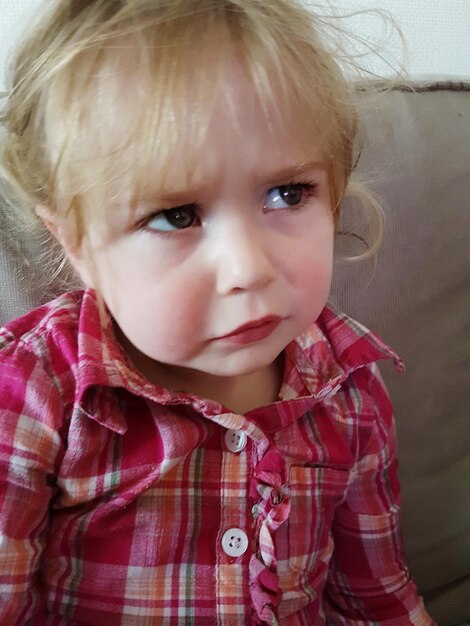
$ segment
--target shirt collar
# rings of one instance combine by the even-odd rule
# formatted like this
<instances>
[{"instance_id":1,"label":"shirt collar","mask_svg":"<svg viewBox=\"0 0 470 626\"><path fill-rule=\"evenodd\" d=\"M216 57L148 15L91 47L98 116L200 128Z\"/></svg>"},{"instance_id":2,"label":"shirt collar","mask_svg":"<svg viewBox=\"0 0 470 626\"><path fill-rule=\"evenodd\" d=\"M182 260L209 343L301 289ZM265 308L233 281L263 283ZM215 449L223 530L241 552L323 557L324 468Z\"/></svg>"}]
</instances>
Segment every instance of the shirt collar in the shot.
<instances>
[{"instance_id":1,"label":"shirt collar","mask_svg":"<svg viewBox=\"0 0 470 626\"><path fill-rule=\"evenodd\" d=\"M248 414L265 433L280 431L313 408L316 403L325 401L334 396L353 371L382 359L392 359L398 371L403 371L403 363L396 353L374 334L365 327L338 310L334 305L330 304L324 308L316 322L305 332L288 345L285 350L285 363L283 383L280 392L281 401L270 406L268 412L264 406L252 411Z\"/></svg>"},{"instance_id":2,"label":"shirt collar","mask_svg":"<svg viewBox=\"0 0 470 626\"><path fill-rule=\"evenodd\" d=\"M95 292L89 288L83 293L79 316L78 341L78 365L76 395L75 399L85 414L101 424L118 432L125 432L127 426L118 405L116 389L120 388L163 405L189 404L199 413L211 419L224 408L217 403L188 393L167 390L148 382L134 367L120 346L115 336L112 320L106 310L101 313ZM294 401L302 398L310 401L322 398L336 385L340 384L356 369L378 360L392 358L398 370L403 370L403 363L396 353L365 327L338 310L333 304L328 304L311 327L286 347L284 374L280 395L281 402ZM112 410L104 412L99 410L104 393ZM299 411L305 409L304 403L297 403ZM256 408L252 413L254 417L261 412Z\"/></svg>"},{"instance_id":3,"label":"shirt collar","mask_svg":"<svg viewBox=\"0 0 470 626\"><path fill-rule=\"evenodd\" d=\"M286 368L284 384L288 384L289 378L301 377L307 393L317 394L327 385L341 381L358 368L383 359L392 359L398 371L404 371L403 363L399 356L376 335L361 324L340 311L335 305L329 303L323 310L314 324L304 333L285 348L286 357L292 364L291 368Z\"/></svg>"},{"instance_id":4,"label":"shirt collar","mask_svg":"<svg viewBox=\"0 0 470 626\"><path fill-rule=\"evenodd\" d=\"M122 433L126 431L127 425L120 409L116 389L123 389L134 395L139 396L163 405L190 405L201 414L213 413L215 402L179 391L172 391L148 382L133 365L116 338L112 318L104 306L100 308L95 290L87 289L83 293L80 305L78 328L78 366L76 376L77 383L75 397L75 402L87 416L112 430ZM100 410L104 399L106 401L107 411Z\"/></svg>"}]
</instances>

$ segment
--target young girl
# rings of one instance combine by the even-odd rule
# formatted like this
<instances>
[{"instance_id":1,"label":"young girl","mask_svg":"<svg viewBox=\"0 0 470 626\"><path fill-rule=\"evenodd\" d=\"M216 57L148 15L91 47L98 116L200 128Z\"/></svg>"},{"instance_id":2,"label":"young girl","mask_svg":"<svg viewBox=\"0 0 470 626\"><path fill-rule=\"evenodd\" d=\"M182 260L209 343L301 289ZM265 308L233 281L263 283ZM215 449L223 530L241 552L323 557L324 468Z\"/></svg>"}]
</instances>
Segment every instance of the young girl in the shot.
<instances>
[{"instance_id":1,"label":"young girl","mask_svg":"<svg viewBox=\"0 0 470 626\"><path fill-rule=\"evenodd\" d=\"M406 567L400 535L395 437L391 406L375 361L398 357L372 333L326 304L331 278L335 226L352 167L356 121L355 96L321 38L321 20L292 0L51 0L47 14L17 55L11 95L4 111L4 173L22 194L21 208L36 213L56 238L87 289L66 294L6 326L0 333L0 590L0 624L211 625L431 624Z\"/></svg>"}]
</instances>

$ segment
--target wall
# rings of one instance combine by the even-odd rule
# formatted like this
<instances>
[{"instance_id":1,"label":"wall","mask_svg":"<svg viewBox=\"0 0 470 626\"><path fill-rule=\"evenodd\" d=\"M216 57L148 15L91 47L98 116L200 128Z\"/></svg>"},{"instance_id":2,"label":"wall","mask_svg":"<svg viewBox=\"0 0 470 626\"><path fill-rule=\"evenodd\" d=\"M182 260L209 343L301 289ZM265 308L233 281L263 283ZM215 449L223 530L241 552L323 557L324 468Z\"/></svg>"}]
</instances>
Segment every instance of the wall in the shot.
<instances>
[{"instance_id":1,"label":"wall","mask_svg":"<svg viewBox=\"0 0 470 626\"><path fill-rule=\"evenodd\" d=\"M409 51L408 71L413 75L432 74L452 74L470 77L470 0L330 0L331 4L345 11L351 11L360 9L381 8L391 12L400 25L408 43ZM0 0L0 91L5 88L4 69L6 65L9 52L21 34L28 26L34 13L40 5L49 0ZM363 37L382 44L389 39L385 46L385 56L394 67L402 58L399 39L378 20L364 15L351 20L350 25ZM381 62L376 58L371 57L368 61L372 70L380 74L390 73L386 63ZM329 0L322 0L323 4Z\"/></svg>"},{"instance_id":2,"label":"wall","mask_svg":"<svg viewBox=\"0 0 470 626\"><path fill-rule=\"evenodd\" d=\"M27 29L33 15L46 0L0 0L0 91L5 90L5 70L8 62L9 54L23 32Z\"/></svg>"},{"instance_id":3,"label":"wall","mask_svg":"<svg viewBox=\"0 0 470 626\"><path fill-rule=\"evenodd\" d=\"M345 11L379 8L389 12L399 24L406 41L409 55L407 69L411 75L448 74L470 78L470 0L332 0L331 4ZM385 28L385 34L381 21L365 15L356 17L355 23L358 32L374 41L378 41L395 51L395 55L389 51L389 57L400 59L402 54L398 51L400 40ZM388 46L384 41L390 33L392 46ZM375 63L377 68L383 69L385 64Z\"/></svg>"}]
</instances>

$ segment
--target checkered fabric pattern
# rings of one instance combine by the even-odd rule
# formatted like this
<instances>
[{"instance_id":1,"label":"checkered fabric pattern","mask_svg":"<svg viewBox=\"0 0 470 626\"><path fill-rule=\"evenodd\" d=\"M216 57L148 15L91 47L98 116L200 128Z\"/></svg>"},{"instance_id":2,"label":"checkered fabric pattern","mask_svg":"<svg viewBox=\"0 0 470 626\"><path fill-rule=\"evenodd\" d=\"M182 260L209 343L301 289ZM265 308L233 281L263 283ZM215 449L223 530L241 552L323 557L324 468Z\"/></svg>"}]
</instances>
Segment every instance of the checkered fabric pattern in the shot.
<instances>
[{"instance_id":1,"label":"checkered fabric pattern","mask_svg":"<svg viewBox=\"0 0 470 626\"><path fill-rule=\"evenodd\" d=\"M401 369L400 359L372 333L337 310L326 307L315 324L285 349L283 382L278 402L239 415L211 400L154 386L138 373L120 349L110 323L101 321L95 295L90 291L69 293L7 325L0 333L0 621L1 625L48 624L245 626L250 623L293 626L350 625L425 626L433 623L426 612L405 564L399 527L399 495L394 424L390 402L375 361L391 357ZM229 528L247 541L239 556L228 554L223 539ZM231 451L225 435L230 431L246 439L243 449Z\"/></svg>"}]
</instances>

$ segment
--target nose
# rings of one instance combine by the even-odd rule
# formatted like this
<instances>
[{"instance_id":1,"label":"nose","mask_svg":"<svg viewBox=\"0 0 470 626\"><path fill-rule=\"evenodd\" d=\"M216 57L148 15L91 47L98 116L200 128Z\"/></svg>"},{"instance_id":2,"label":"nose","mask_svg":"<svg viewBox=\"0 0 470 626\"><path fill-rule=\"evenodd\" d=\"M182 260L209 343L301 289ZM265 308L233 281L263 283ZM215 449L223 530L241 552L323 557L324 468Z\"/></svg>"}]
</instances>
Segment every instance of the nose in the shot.
<instances>
[{"instance_id":1,"label":"nose","mask_svg":"<svg viewBox=\"0 0 470 626\"><path fill-rule=\"evenodd\" d=\"M235 227L227 228L224 233L219 233L218 242L217 269L217 289L220 294L226 294L238 291L250 291L263 289L275 279L275 269L272 262L271 250L263 233L259 233L257 227L253 225L239 225Z\"/></svg>"}]
</instances>

